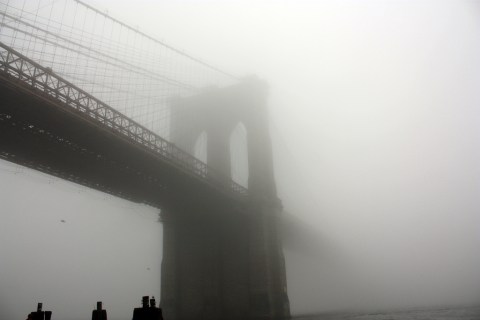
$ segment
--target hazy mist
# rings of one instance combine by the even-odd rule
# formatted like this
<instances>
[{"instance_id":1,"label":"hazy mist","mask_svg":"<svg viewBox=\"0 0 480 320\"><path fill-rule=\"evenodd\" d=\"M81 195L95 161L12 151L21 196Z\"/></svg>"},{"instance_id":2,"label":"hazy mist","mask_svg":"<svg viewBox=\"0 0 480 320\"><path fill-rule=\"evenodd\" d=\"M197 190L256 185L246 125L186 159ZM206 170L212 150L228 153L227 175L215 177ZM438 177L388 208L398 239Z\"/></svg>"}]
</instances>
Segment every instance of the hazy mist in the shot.
<instances>
[{"instance_id":1,"label":"hazy mist","mask_svg":"<svg viewBox=\"0 0 480 320\"><path fill-rule=\"evenodd\" d=\"M402 1L398 0L332 1L103 1L91 0L87 2L169 43L239 76L255 74L269 83L270 132L272 137L277 188L285 209L309 227L315 236L305 235L315 244L307 250L286 250L288 293L293 314L336 310L381 309L439 305L479 304L480 297L480 3L475 1ZM11 319L25 316L41 301L54 312L53 319L75 319L89 316L97 300L103 300L111 319L121 319L139 304L142 295L160 296L160 268L162 253L162 225L158 221L158 209L133 203L6 162L0 161L0 318ZM233 157L247 160L232 150ZM244 128L239 128L238 136L245 135ZM195 156L204 157L199 150Z\"/></svg>"}]
</instances>

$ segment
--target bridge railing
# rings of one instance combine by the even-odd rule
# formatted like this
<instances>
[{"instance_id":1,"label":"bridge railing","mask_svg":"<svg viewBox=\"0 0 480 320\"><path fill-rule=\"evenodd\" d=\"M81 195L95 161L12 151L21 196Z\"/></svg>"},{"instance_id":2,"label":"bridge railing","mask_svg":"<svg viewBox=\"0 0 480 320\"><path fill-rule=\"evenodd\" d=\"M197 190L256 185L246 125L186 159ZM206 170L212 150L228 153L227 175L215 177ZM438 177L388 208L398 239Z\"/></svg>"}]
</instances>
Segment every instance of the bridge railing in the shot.
<instances>
[{"instance_id":1,"label":"bridge railing","mask_svg":"<svg viewBox=\"0 0 480 320\"><path fill-rule=\"evenodd\" d=\"M203 162L131 119L54 73L50 68L44 67L6 45L0 42L0 71L41 91L45 94L60 101L65 105L94 119L113 131L122 135L152 151L174 165L215 186L221 180L214 177L221 177ZM233 193L247 195L247 189L230 179L230 188Z\"/></svg>"}]
</instances>

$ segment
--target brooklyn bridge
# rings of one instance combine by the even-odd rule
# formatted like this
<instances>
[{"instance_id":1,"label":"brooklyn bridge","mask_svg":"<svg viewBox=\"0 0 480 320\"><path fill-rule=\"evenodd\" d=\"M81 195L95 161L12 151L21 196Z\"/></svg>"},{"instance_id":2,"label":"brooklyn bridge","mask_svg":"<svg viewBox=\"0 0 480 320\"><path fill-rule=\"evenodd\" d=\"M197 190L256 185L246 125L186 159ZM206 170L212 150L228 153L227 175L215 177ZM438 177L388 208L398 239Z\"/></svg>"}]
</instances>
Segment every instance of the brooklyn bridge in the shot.
<instances>
[{"instance_id":1,"label":"brooklyn bridge","mask_svg":"<svg viewBox=\"0 0 480 320\"><path fill-rule=\"evenodd\" d=\"M80 1L66 0L53 2L30 1L19 4L2 2L0 10L0 157L8 161L135 202L148 204L160 209L164 232L161 274L161 306L166 319L279 319L289 317L289 303L287 295L285 265L278 227L283 206L276 193L271 145L268 126L268 85L256 77L238 78L160 41ZM230 141L231 134L239 127L245 130L247 139L248 179L234 179ZM198 154L198 142L206 144L206 154Z\"/></svg>"},{"instance_id":2,"label":"brooklyn bridge","mask_svg":"<svg viewBox=\"0 0 480 320\"><path fill-rule=\"evenodd\" d=\"M79 319L116 320L146 316L168 319L426 319L476 320L480 318L479 197L480 185L479 156L480 20L476 1L379 1L300 1L0 0L0 319Z\"/></svg>"}]
</instances>

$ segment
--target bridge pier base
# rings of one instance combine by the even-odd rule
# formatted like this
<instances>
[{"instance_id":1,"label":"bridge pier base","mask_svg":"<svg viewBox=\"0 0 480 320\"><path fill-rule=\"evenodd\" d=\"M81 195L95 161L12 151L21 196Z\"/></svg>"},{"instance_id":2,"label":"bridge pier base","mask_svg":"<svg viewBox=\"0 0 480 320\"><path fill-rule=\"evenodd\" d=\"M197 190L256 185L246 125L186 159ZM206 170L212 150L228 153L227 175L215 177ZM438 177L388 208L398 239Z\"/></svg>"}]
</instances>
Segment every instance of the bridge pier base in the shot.
<instances>
[{"instance_id":1,"label":"bridge pier base","mask_svg":"<svg viewBox=\"0 0 480 320\"><path fill-rule=\"evenodd\" d=\"M162 267L162 309L166 319L222 319L283 319L289 317L289 306L286 288L285 269L283 253L277 234L277 210L262 204L257 204L244 211L218 211L211 214L198 213L185 215L176 213L163 213L164 227L164 243Z\"/></svg>"},{"instance_id":2,"label":"bridge pier base","mask_svg":"<svg viewBox=\"0 0 480 320\"><path fill-rule=\"evenodd\" d=\"M250 268L249 272L250 286L250 315L252 319L282 319L289 318L290 312L287 291L286 274L283 251L278 233L278 218L279 210L263 204L257 204L254 209L251 219L249 237L250 241L249 252L249 260Z\"/></svg>"}]
</instances>

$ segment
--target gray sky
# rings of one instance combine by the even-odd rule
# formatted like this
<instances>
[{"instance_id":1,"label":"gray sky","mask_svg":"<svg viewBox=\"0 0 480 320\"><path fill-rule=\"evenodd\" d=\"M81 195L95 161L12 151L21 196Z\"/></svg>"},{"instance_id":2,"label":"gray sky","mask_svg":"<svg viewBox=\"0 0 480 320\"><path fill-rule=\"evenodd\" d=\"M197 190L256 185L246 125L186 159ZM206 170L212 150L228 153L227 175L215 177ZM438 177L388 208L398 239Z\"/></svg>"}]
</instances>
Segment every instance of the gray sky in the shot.
<instances>
[{"instance_id":1,"label":"gray sky","mask_svg":"<svg viewBox=\"0 0 480 320\"><path fill-rule=\"evenodd\" d=\"M255 73L270 83L270 106L278 188L286 209L305 221L320 234L335 254L328 255L322 250L315 258L287 251L289 291L293 312L363 307L367 308L477 302L480 295L480 169L480 92L480 3L471 1L134 1L92 1L91 5L108 9L110 14L235 74L242 75ZM3 162L0 166L0 199L2 203L2 222L0 226L0 310L11 317L25 316L28 310L13 301L17 299L30 303L32 311L37 300L42 298L47 308L61 305L53 316L60 318L69 310L88 316L97 299L103 299L111 318L128 316L143 294L159 295L161 247L161 225L156 223L156 209L134 204ZM139 256L145 262L138 266L127 263L131 255ZM116 301L108 300L115 293Z\"/></svg>"}]
</instances>

